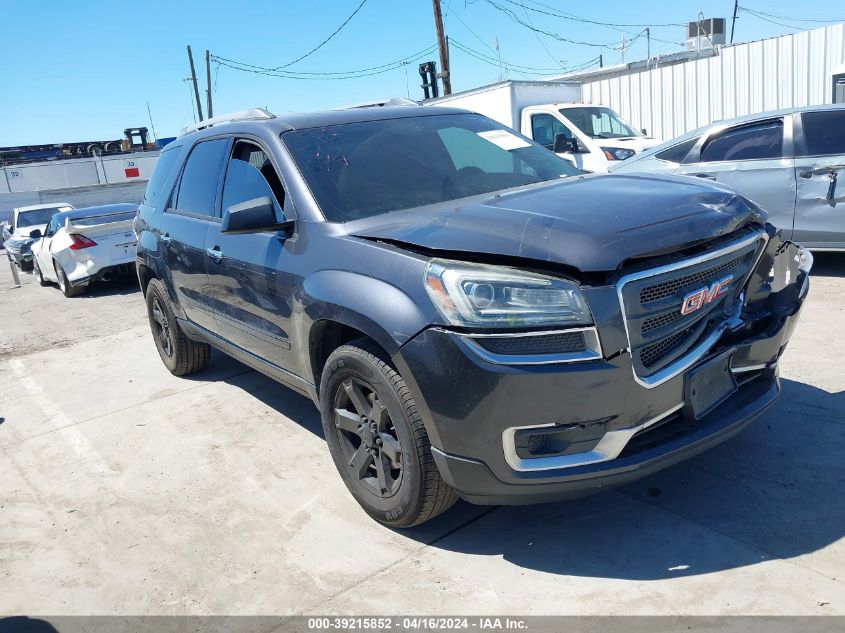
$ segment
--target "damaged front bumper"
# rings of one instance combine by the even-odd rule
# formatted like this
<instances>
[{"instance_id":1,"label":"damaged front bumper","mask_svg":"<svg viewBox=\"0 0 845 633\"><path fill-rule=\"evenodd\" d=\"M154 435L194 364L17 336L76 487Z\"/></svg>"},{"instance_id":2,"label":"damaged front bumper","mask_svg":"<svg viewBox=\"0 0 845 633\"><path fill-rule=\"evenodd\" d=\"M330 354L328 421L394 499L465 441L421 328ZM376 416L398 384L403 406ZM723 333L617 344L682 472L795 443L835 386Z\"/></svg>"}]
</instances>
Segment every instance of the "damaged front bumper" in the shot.
<instances>
[{"instance_id":1,"label":"damaged front bumper","mask_svg":"<svg viewBox=\"0 0 845 633\"><path fill-rule=\"evenodd\" d=\"M794 330L809 284L810 254L792 243L769 239L746 285L741 314L728 321L711 347L683 371L652 387L637 381L631 353L620 353L582 361L544 364L501 364L477 352L462 333L432 327L421 333L400 349L393 359L414 395L432 442L434 458L444 479L469 501L484 504L515 504L543 502L584 494L631 481L695 455L733 436L774 404L779 393L778 360ZM591 301L601 342L614 340L622 326L620 313L596 291ZM605 354L616 347L604 344Z\"/></svg>"},{"instance_id":2,"label":"damaged front bumper","mask_svg":"<svg viewBox=\"0 0 845 633\"><path fill-rule=\"evenodd\" d=\"M33 255L31 249L32 240L22 240L14 238L6 241L4 246L7 253L11 259L19 265L30 264L33 259Z\"/></svg>"}]
</instances>

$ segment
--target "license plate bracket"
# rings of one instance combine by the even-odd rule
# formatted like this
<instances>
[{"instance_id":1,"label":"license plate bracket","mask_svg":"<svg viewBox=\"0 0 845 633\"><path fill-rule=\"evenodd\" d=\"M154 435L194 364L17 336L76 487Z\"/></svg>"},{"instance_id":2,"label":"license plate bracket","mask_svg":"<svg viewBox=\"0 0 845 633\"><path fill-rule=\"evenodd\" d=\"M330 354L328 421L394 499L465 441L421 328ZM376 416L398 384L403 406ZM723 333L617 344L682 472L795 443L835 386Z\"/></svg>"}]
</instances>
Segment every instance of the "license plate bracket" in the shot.
<instances>
[{"instance_id":1,"label":"license plate bracket","mask_svg":"<svg viewBox=\"0 0 845 633\"><path fill-rule=\"evenodd\" d=\"M687 373L685 380L685 400L689 414L695 419L699 419L705 416L734 393L738 388L731 369L731 361L734 351L731 349L709 360Z\"/></svg>"}]
</instances>

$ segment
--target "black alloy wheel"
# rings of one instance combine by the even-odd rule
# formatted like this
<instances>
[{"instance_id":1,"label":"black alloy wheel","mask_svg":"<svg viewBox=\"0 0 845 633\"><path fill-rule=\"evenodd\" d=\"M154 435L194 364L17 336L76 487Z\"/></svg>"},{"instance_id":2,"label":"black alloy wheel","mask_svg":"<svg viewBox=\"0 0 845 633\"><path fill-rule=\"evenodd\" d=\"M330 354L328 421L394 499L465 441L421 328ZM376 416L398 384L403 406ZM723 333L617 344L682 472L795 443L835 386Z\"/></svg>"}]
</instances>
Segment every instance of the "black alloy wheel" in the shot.
<instances>
[{"instance_id":1,"label":"black alloy wheel","mask_svg":"<svg viewBox=\"0 0 845 633\"><path fill-rule=\"evenodd\" d=\"M402 481L401 443L396 429L385 406L372 386L357 378L350 378L342 383L342 389L337 390L334 412L335 426L344 458L357 478L375 494L383 498L392 497L398 490Z\"/></svg>"},{"instance_id":2,"label":"black alloy wheel","mask_svg":"<svg viewBox=\"0 0 845 633\"><path fill-rule=\"evenodd\" d=\"M161 351L167 358L172 359L174 351L173 336L171 331L168 317L158 297L154 295L152 302L151 315L153 319L155 327L155 335Z\"/></svg>"},{"instance_id":3,"label":"black alloy wheel","mask_svg":"<svg viewBox=\"0 0 845 633\"><path fill-rule=\"evenodd\" d=\"M210 357L210 347L208 343L192 340L186 336L177 319L166 289L160 280L154 278L149 281L146 290L146 302L149 322L157 350L163 363L172 374L182 376L203 370L208 364Z\"/></svg>"},{"instance_id":4,"label":"black alloy wheel","mask_svg":"<svg viewBox=\"0 0 845 633\"><path fill-rule=\"evenodd\" d=\"M320 374L319 400L324 433L333 462L350 493L367 513L381 523L394 528L405 528L420 524L444 512L456 502L458 494L442 478L434 459L426 428L407 385L392 363L386 352L370 339L360 338L340 346L329 355Z\"/></svg>"}]
</instances>

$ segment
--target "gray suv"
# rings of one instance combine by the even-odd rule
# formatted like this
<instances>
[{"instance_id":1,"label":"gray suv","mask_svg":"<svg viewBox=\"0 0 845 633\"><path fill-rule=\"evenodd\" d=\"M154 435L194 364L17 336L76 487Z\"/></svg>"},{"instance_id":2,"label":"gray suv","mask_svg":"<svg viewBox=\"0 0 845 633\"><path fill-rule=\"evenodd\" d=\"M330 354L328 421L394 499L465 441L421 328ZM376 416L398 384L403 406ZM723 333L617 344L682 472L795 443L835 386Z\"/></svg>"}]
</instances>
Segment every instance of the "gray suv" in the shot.
<instances>
[{"instance_id":1,"label":"gray suv","mask_svg":"<svg viewBox=\"0 0 845 633\"><path fill-rule=\"evenodd\" d=\"M649 176L586 176L544 148L485 117L460 110L409 106L361 108L277 118L264 111L250 111L184 134L162 152L137 215L138 271L155 344L167 369L179 376L204 369L213 346L312 399L320 411L329 452L353 497L377 520L394 527L410 527L442 513L460 497L479 504L534 503L579 495L627 482L694 455L737 433L774 403L779 393L778 359L793 331L808 288L809 254L783 239L756 204L705 181Z\"/></svg>"}]
</instances>

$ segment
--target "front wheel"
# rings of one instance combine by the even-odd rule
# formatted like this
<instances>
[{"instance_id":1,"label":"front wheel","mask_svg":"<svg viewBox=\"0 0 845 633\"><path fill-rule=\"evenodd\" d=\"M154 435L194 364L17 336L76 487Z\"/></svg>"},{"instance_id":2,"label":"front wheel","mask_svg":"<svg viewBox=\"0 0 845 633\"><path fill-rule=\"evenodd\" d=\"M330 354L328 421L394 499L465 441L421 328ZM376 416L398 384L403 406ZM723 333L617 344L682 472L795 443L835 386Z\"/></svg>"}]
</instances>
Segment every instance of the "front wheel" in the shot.
<instances>
[{"instance_id":1,"label":"front wheel","mask_svg":"<svg viewBox=\"0 0 845 633\"><path fill-rule=\"evenodd\" d=\"M328 446L334 462L347 487L364 510L379 522L392 527L405 528L420 524L442 513L455 503L458 495L442 479L431 454L430 442L415 403L403 379L388 362L384 353L368 339L362 339L340 347L329 356L321 378L320 401L323 427Z\"/></svg>"},{"instance_id":2,"label":"front wheel","mask_svg":"<svg viewBox=\"0 0 845 633\"><path fill-rule=\"evenodd\" d=\"M210 348L209 344L193 341L186 336L177 320L166 290L158 279L152 279L147 286L146 297L149 322L158 352L167 369L178 377L204 370L210 360Z\"/></svg>"}]
</instances>

